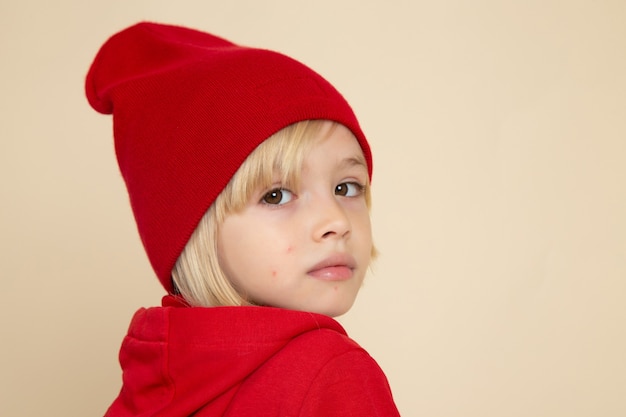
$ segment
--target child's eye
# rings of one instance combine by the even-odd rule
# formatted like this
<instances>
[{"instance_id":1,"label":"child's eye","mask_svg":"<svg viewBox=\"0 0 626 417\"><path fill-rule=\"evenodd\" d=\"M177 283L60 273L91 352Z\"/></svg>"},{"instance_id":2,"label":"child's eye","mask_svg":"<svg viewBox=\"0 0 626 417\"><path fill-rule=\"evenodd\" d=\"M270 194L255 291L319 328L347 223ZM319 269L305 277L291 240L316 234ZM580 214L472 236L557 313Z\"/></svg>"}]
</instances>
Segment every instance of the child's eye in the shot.
<instances>
[{"instance_id":1,"label":"child's eye","mask_svg":"<svg viewBox=\"0 0 626 417\"><path fill-rule=\"evenodd\" d=\"M362 194L364 190L364 186L361 185L355 182L347 182L338 184L335 188L335 194L340 196L353 197Z\"/></svg>"},{"instance_id":2,"label":"child's eye","mask_svg":"<svg viewBox=\"0 0 626 417\"><path fill-rule=\"evenodd\" d=\"M276 205L280 205L285 204L289 202L293 199L293 194L291 191L284 189L273 189L265 194L260 201L265 204Z\"/></svg>"}]
</instances>

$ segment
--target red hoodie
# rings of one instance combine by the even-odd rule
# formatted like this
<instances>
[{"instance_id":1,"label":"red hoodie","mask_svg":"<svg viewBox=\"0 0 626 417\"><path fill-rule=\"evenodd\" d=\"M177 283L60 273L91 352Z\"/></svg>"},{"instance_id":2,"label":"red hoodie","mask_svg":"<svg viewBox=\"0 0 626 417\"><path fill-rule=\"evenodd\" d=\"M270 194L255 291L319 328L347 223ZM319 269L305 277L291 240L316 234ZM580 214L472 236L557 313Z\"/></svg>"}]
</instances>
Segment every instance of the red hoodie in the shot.
<instances>
[{"instance_id":1,"label":"red hoodie","mask_svg":"<svg viewBox=\"0 0 626 417\"><path fill-rule=\"evenodd\" d=\"M212 416L294 417L299 416L347 417L352 416L399 416L387 380L379 366L364 350L348 337L339 323L324 315L265 307L230 307L196 308L186 307L169 296L164 298L163 306L140 310L135 314L120 351L120 361L123 371L123 388L105 416L116 417L139 416L195 417Z\"/></svg>"}]
</instances>

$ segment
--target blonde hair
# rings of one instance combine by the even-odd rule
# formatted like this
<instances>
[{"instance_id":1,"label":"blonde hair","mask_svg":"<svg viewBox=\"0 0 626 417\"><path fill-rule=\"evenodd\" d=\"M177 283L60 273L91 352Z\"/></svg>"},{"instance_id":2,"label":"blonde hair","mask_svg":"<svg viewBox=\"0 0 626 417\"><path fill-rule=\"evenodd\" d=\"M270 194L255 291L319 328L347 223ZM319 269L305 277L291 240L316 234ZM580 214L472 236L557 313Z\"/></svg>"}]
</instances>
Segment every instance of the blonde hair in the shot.
<instances>
[{"instance_id":1,"label":"blonde hair","mask_svg":"<svg viewBox=\"0 0 626 417\"><path fill-rule=\"evenodd\" d=\"M245 160L227 185L201 219L172 270L172 277L175 288L190 306L237 306L250 304L237 290L226 276L218 261L218 227L229 214L242 210L252 197L253 193L272 184L277 172L281 175L282 182L288 189L299 182L304 159L314 140L322 129L324 120L310 120L292 124L271 136L257 147ZM365 188L365 197L369 208L371 204L369 182ZM338 124L334 123L331 129L335 129ZM372 249L372 255L376 255L376 250Z\"/></svg>"}]
</instances>

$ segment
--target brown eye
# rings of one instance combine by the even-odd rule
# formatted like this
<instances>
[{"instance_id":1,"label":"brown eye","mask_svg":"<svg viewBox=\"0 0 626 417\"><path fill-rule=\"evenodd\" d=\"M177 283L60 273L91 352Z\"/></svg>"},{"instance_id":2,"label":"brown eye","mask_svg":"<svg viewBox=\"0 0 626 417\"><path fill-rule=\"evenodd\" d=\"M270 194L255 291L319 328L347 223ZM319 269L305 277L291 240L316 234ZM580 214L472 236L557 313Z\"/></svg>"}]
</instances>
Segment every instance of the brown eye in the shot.
<instances>
[{"instance_id":1,"label":"brown eye","mask_svg":"<svg viewBox=\"0 0 626 417\"><path fill-rule=\"evenodd\" d=\"M293 196L291 192L285 189L274 189L265 194L262 199L262 203L273 205L280 205L285 204L292 200Z\"/></svg>"},{"instance_id":2,"label":"brown eye","mask_svg":"<svg viewBox=\"0 0 626 417\"><path fill-rule=\"evenodd\" d=\"M338 184L335 188L335 195L343 196L352 197L359 195L363 192L364 187L358 183L350 182L342 183Z\"/></svg>"}]
</instances>

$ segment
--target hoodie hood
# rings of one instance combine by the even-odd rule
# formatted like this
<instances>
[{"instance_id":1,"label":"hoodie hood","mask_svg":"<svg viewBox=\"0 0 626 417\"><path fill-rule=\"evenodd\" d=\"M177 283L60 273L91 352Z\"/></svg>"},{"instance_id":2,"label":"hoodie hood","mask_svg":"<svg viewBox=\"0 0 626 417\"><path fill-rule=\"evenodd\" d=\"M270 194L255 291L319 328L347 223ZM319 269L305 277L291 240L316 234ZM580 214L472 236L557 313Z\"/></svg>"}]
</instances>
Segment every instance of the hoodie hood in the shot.
<instances>
[{"instance_id":1,"label":"hoodie hood","mask_svg":"<svg viewBox=\"0 0 626 417\"><path fill-rule=\"evenodd\" d=\"M266 307L187 307L175 297L168 296L163 299L163 307L144 308L135 313L121 347L119 357L123 373L123 386L119 395L107 412L107 416L188 416L200 409L210 409L212 415L222 415L243 381L293 339L307 332L329 329L344 335L346 331L335 320L324 315Z\"/></svg>"}]
</instances>

